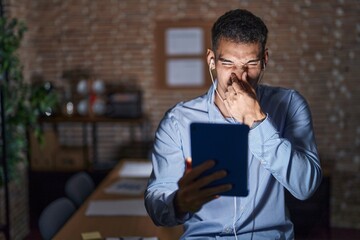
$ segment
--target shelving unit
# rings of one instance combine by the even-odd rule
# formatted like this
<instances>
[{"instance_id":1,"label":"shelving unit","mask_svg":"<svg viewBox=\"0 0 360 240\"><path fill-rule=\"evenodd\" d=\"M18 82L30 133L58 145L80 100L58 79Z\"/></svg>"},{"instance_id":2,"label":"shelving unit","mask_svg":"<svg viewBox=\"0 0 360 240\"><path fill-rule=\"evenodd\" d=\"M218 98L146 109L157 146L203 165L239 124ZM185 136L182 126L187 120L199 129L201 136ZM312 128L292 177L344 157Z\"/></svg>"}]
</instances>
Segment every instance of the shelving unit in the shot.
<instances>
[{"instance_id":1,"label":"shelving unit","mask_svg":"<svg viewBox=\"0 0 360 240\"><path fill-rule=\"evenodd\" d=\"M101 162L98 161L99 157L98 134L99 128L99 124L104 123L108 123L111 125L115 125L124 126L130 130L129 142L136 142L135 130L138 128L140 129L140 142L147 142L149 138L149 121L147 117L143 116L135 118L113 118L102 116L80 116L76 115L72 116L64 116L60 115L58 116L43 117L40 120L42 124L52 125L55 132L59 131L58 129L59 125L68 123L75 124L80 124L82 131L82 144L83 152L82 154L85 161L85 166L86 170L92 169L96 170L102 168ZM90 142L87 141L90 139Z\"/></svg>"}]
</instances>

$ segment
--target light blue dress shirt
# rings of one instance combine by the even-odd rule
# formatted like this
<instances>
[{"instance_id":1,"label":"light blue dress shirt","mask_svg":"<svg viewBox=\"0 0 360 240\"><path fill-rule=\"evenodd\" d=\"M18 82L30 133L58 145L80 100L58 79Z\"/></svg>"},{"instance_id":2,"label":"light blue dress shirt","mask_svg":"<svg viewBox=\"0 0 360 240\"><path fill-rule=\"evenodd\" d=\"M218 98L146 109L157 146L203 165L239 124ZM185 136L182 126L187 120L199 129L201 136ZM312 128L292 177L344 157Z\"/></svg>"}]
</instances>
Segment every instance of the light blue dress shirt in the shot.
<instances>
[{"instance_id":1,"label":"light blue dress shirt","mask_svg":"<svg viewBox=\"0 0 360 240\"><path fill-rule=\"evenodd\" d=\"M296 91L283 88L258 85L257 94L262 110L267 114L267 118L249 132L249 154L248 158L249 192L248 197L228 197L222 196L204 205L201 210L182 219L176 218L173 203L173 198L178 186L177 182L183 176L185 168L184 158L191 156L190 147L190 123L195 122L227 123L234 124L234 119L225 119L214 103L214 86L210 88L207 94L186 102L181 102L167 112L159 125L155 137L154 150L152 155L153 169L145 195L145 205L150 216L157 225L168 226L184 224L184 233L181 239L252 239L256 240L283 239L294 239L293 226L290 220L286 209L284 200L285 188L294 196L299 199L307 199L314 193L321 181L322 175L313 130L310 110L304 98Z\"/></svg>"}]
</instances>

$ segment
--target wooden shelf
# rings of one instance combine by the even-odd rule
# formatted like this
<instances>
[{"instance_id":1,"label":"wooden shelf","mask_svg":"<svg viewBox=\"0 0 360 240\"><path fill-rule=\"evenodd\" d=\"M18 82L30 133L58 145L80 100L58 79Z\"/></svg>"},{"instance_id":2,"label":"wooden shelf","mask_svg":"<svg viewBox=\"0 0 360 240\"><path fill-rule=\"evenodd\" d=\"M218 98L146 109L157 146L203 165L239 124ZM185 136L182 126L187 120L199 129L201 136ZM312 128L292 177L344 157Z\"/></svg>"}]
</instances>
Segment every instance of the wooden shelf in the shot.
<instances>
[{"instance_id":1,"label":"wooden shelf","mask_svg":"<svg viewBox=\"0 0 360 240\"><path fill-rule=\"evenodd\" d=\"M38 121L45 123L54 123L69 122L90 123L111 122L121 123L132 124L136 124L143 123L144 121L148 121L146 116L142 116L137 118L114 118L103 116L89 116L73 115L69 116L61 115L55 115L53 116L45 117L41 117Z\"/></svg>"},{"instance_id":2,"label":"wooden shelf","mask_svg":"<svg viewBox=\"0 0 360 240\"><path fill-rule=\"evenodd\" d=\"M58 115L47 117L43 116L39 120L41 124L48 124L53 125L53 131L57 136L58 130L58 126L65 123L78 124L81 126L82 146L78 146L77 149L73 148L72 149L61 146L62 156L55 153L57 161L55 165L60 165L54 168L60 169L61 162L68 162L67 168L72 168L72 162L75 168L81 167L88 170L93 168L98 169L106 168L110 163L99 161L98 140L98 129L105 126L99 125L102 123L109 123L112 125L123 125L129 129L129 136L126 136L131 143L146 143L149 138L149 119L144 115L137 118L117 118L102 116L86 116L74 115L70 116ZM140 128L140 137L135 134L135 128ZM62 155L70 155L69 159L66 159ZM65 159L64 161L59 161L60 158ZM47 169L47 162L44 168ZM85 160L77 160L81 158ZM79 152L79 147L82 148ZM52 141L56 143L56 140ZM87 127L90 126L90 129Z\"/></svg>"}]
</instances>

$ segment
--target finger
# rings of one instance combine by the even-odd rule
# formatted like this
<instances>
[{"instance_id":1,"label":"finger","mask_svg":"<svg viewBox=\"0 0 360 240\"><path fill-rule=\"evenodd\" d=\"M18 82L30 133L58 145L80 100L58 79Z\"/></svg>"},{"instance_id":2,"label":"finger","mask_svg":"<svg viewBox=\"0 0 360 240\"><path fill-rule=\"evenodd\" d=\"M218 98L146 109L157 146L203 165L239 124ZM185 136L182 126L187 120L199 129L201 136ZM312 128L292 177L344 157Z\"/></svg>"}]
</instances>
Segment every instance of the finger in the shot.
<instances>
[{"instance_id":1,"label":"finger","mask_svg":"<svg viewBox=\"0 0 360 240\"><path fill-rule=\"evenodd\" d=\"M219 194L226 192L232 189L232 184L224 184L222 185L221 185L213 187L209 187L202 190L201 192L202 198L201 196L200 200L202 203L202 204L206 203L209 199L213 199L218 197Z\"/></svg>"},{"instance_id":2,"label":"finger","mask_svg":"<svg viewBox=\"0 0 360 240\"><path fill-rule=\"evenodd\" d=\"M241 81L242 88L244 88L244 90L251 98L256 99L256 95L255 91L251 85L247 82L245 81Z\"/></svg>"},{"instance_id":3,"label":"finger","mask_svg":"<svg viewBox=\"0 0 360 240\"><path fill-rule=\"evenodd\" d=\"M228 191L232 189L232 185L230 184L224 184L219 186L204 188L200 191L199 192L198 190L196 194L190 194L190 192L187 192L185 199L187 207L187 208L193 210L191 211L196 211L200 209L202 205L206 203L219 197L219 194Z\"/></svg>"},{"instance_id":4,"label":"finger","mask_svg":"<svg viewBox=\"0 0 360 240\"><path fill-rule=\"evenodd\" d=\"M194 182L191 183L187 185L180 186L181 192L181 197L185 199L183 200L190 203L189 204L199 198L203 197L205 195L202 193L202 189L203 189L211 183L217 180L221 179L227 175L226 171L222 170L221 170L214 173L204 177L200 178ZM217 192L211 192L214 196Z\"/></svg>"},{"instance_id":5,"label":"finger","mask_svg":"<svg viewBox=\"0 0 360 240\"><path fill-rule=\"evenodd\" d=\"M247 75L248 75L246 71L245 70L242 74L241 79L242 81L247 82Z\"/></svg>"},{"instance_id":6,"label":"finger","mask_svg":"<svg viewBox=\"0 0 360 240\"><path fill-rule=\"evenodd\" d=\"M211 160L209 160L195 167L194 167L185 174L179 181L179 185L186 185L192 182L197 178L205 171L211 168L215 165L215 161Z\"/></svg>"},{"instance_id":7,"label":"finger","mask_svg":"<svg viewBox=\"0 0 360 240\"><path fill-rule=\"evenodd\" d=\"M231 73L230 77L231 81L231 83L238 82L239 80L236 74L235 73Z\"/></svg>"},{"instance_id":8,"label":"finger","mask_svg":"<svg viewBox=\"0 0 360 240\"><path fill-rule=\"evenodd\" d=\"M220 186L206 188L200 191L200 194L196 195L192 195L187 199L190 206L191 204L192 208L193 209L198 209L198 210L206 203L213 200L218 198L220 193L226 192L232 189L232 185L230 184L225 184L223 185L218 185Z\"/></svg>"},{"instance_id":9,"label":"finger","mask_svg":"<svg viewBox=\"0 0 360 240\"><path fill-rule=\"evenodd\" d=\"M227 88L224 94L225 94L225 99L228 99L230 96L233 90L232 91L231 86L227 87Z\"/></svg>"},{"instance_id":10,"label":"finger","mask_svg":"<svg viewBox=\"0 0 360 240\"><path fill-rule=\"evenodd\" d=\"M237 74L233 73L231 75L232 83L231 87L232 87L234 92L237 93L241 93L246 92L246 89L242 87L244 86L241 84L242 80L239 80L236 75ZM245 72L241 75L243 76Z\"/></svg>"},{"instance_id":11,"label":"finger","mask_svg":"<svg viewBox=\"0 0 360 240\"><path fill-rule=\"evenodd\" d=\"M231 86L230 86L233 90L234 92L238 92L235 90L238 90L233 87L236 86L239 81L239 80L236 74L235 73L231 73L230 77L231 81Z\"/></svg>"},{"instance_id":12,"label":"finger","mask_svg":"<svg viewBox=\"0 0 360 240\"><path fill-rule=\"evenodd\" d=\"M227 176L227 172L224 170L219 170L221 171L217 171L209 175L202 177L195 181L193 185L190 187L193 188L195 190L200 189L206 186L215 181L223 178Z\"/></svg>"},{"instance_id":13,"label":"finger","mask_svg":"<svg viewBox=\"0 0 360 240\"><path fill-rule=\"evenodd\" d=\"M233 90L237 93L243 93L245 92L245 88L244 90L243 87L240 82L240 81L238 82L234 82L232 85Z\"/></svg>"},{"instance_id":14,"label":"finger","mask_svg":"<svg viewBox=\"0 0 360 240\"><path fill-rule=\"evenodd\" d=\"M224 104L227 110L229 111L231 106L230 105L228 96L225 100L224 98Z\"/></svg>"},{"instance_id":15,"label":"finger","mask_svg":"<svg viewBox=\"0 0 360 240\"><path fill-rule=\"evenodd\" d=\"M185 160L185 168L186 166L185 171L186 173L190 171L192 168L192 158L191 157L187 157Z\"/></svg>"}]
</instances>

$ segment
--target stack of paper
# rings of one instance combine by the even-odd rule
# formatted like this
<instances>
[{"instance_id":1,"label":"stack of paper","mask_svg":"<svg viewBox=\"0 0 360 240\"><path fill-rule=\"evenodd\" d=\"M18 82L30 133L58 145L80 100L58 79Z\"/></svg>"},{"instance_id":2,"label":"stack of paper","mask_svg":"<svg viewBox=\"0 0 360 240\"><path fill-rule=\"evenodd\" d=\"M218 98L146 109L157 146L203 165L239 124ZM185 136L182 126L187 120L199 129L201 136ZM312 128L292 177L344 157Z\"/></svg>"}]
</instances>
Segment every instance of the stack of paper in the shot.
<instances>
[{"instance_id":1,"label":"stack of paper","mask_svg":"<svg viewBox=\"0 0 360 240\"><path fill-rule=\"evenodd\" d=\"M116 237L108 237L104 239L107 240L160 240L156 237L118 237L120 238Z\"/></svg>"},{"instance_id":2,"label":"stack of paper","mask_svg":"<svg viewBox=\"0 0 360 240\"><path fill-rule=\"evenodd\" d=\"M120 179L105 189L105 193L114 194L134 195L139 195L143 194L146 188L147 184L147 179Z\"/></svg>"},{"instance_id":3,"label":"stack of paper","mask_svg":"<svg viewBox=\"0 0 360 240\"><path fill-rule=\"evenodd\" d=\"M156 237L108 237L104 240L160 240Z\"/></svg>"},{"instance_id":4,"label":"stack of paper","mask_svg":"<svg viewBox=\"0 0 360 240\"><path fill-rule=\"evenodd\" d=\"M94 200L90 202L85 214L87 216L148 216L145 208L143 199L130 199L128 200Z\"/></svg>"},{"instance_id":5,"label":"stack of paper","mask_svg":"<svg viewBox=\"0 0 360 240\"><path fill-rule=\"evenodd\" d=\"M150 162L144 162L126 161L128 162L124 162L124 164L119 173L120 177L128 177L143 178L147 178L150 176L152 169L152 163Z\"/></svg>"}]
</instances>

